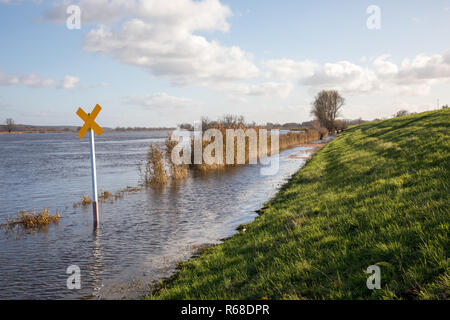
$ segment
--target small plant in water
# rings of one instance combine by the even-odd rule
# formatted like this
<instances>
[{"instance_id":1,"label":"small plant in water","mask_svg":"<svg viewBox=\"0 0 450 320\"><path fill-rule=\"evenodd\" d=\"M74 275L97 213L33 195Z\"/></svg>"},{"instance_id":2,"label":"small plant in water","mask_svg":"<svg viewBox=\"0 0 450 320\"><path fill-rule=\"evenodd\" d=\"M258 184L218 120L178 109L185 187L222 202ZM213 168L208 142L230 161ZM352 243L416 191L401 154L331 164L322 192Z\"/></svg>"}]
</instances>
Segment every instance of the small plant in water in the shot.
<instances>
[{"instance_id":1,"label":"small plant in water","mask_svg":"<svg viewBox=\"0 0 450 320\"><path fill-rule=\"evenodd\" d=\"M26 211L18 211L16 219L9 219L7 225L7 226L14 225L20 225L24 228L28 229L35 228L41 228L46 226L51 223L55 223L59 221L60 217L61 217L58 211L53 215L51 215L45 207L42 212L38 213L29 213Z\"/></svg>"},{"instance_id":2,"label":"small plant in water","mask_svg":"<svg viewBox=\"0 0 450 320\"><path fill-rule=\"evenodd\" d=\"M83 195L85 196L82 196L81 200L81 204L84 206L86 206L92 203L92 201L88 195Z\"/></svg>"},{"instance_id":3,"label":"small plant in water","mask_svg":"<svg viewBox=\"0 0 450 320\"><path fill-rule=\"evenodd\" d=\"M151 145L148 151L146 161L144 164L144 168L140 170L142 178L144 185L148 186L157 185L165 185L168 181L168 177L165 168L164 159L164 155L159 146Z\"/></svg>"},{"instance_id":4,"label":"small plant in water","mask_svg":"<svg viewBox=\"0 0 450 320\"><path fill-rule=\"evenodd\" d=\"M105 202L107 200L111 200L112 203L117 197L113 197L115 196L109 191L100 190L99 195L99 202Z\"/></svg>"}]
</instances>

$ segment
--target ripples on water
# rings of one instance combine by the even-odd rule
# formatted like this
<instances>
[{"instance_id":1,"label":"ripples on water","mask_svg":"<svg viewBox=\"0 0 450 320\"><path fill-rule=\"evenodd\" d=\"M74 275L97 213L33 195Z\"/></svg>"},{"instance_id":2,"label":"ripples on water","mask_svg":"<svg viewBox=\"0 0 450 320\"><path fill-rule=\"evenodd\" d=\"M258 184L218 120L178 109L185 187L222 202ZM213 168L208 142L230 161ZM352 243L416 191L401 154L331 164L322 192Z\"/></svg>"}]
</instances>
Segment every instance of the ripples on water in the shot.
<instances>
[{"instance_id":1,"label":"ripples on water","mask_svg":"<svg viewBox=\"0 0 450 320\"><path fill-rule=\"evenodd\" d=\"M275 194L281 184L304 164L304 158L289 156L295 154L307 156L311 148L297 148L282 152L280 159L280 170L276 176L260 176L260 165L240 167L202 176L191 174L186 181L178 185L171 185L161 190L148 190L129 194L113 203L107 202L100 204L101 229L93 234L91 207L71 207L83 194L91 194L89 151L88 139L81 140L73 133L50 134L0 135L0 223L6 220L7 216L15 217L17 210L41 210L44 206L54 213L58 208L63 214L58 225L50 226L47 232L39 232L16 239L0 231L0 298L58 299L91 297L98 298L135 298L146 292L146 283L170 275L177 261L188 258L196 246L207 243L218 243L221 239L232 235L239 224L251 222L256 216L255 210ZM96 142L98 183L99 189L114 191L138 184L137 163L145 158L148 145L153 142L161 143L169 132L105 132ZM82 288L78 290L67 290L67 266L74 264L80 266Z\"/></svg>"}]
</instances>

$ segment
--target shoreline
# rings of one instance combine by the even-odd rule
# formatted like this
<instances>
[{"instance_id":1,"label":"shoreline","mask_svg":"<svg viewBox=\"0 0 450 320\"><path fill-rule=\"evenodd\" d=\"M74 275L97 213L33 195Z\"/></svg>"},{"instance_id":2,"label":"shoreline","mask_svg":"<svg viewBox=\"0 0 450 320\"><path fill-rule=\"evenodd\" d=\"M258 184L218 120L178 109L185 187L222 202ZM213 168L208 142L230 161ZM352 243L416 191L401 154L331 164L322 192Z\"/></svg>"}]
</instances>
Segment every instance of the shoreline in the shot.
<instances>
[{"instance_id":1,"label":"shoreline","mask_svg":"<svg viewBox=\"0 0 450 320\"><path fill-rule=\"evenodd\" d=\"M283 185L272 199L258 211L259 215L226 241L202 252L200 256L185 262L175 274L156 285L143 299L235 300L360 299L448 299L448 258L446 253L448 222L447 213L444 209L448 201L448 168L446 164L448 141L448 110L438 110L358 125L350 128L315 155ZM382 275L380 288L373 290L368 286L369 268L378 267Z\"/></svg>"},{"instance_id":2,"label":"shoreline","mask_svg":"<svg viewBox=\"0 0 450 320\"><path fill-rule=\"evenodd\" d=\"M145 288L144 290L142 287L133 289L135 281L138 281L142 285L141 279L130 279L125 282L115 283L108 289L109 293L100 297L95 295L86 297L83 299L106 299L104 300L114 299L120 296L120 299L131 300L145 298L148 294L148 292L154 292L163 283L173 281L184 265L193 260L200 258L202 254L218 246L223 244L240 233L245 232L245 228L242 227L249 224L261 215L265 206L252 211L258 214L251 221L245 224L241 224L232 230L234 233L224 238L217 239L217 242L207 242L194 245L188 250L192 252L186 258L175 261L169 265L164 266L168 271L168 275L159 277L159 276L154 277L152 280L144 284ZM310 154L308 159L312 158L321 148L333 140L337 136L332 136L322 142L303 144L298 145L294 147L283 150L281 152L303 147L308 147ZM289 183L294 175L305 166L308 161L297 170L280 186L275 195L264 202L267 203L272 201L283 188L287 184ZM113 291L115 286L120 286L120 291L128 291L128 293L123 295ZM295 153L302 153L302 151L300 150ZM289 158L292 156L286 156ZM235 168L229 168L232 170Z\"/></svg>"},{"instance_id":3,"label":"shoreline","mask_svg":"<svg viewBox=\"0 0 450 320\"><path fill-rule=\"evenodd\" d=\"M291 182L294 176L300 171L306 167L308 163L322 148L333 140L338 137L338 135L323 142L303 144L298 145L297 147L312 147L309 157L303 158L306 160L305 164L301 167L288 178L284 184L280 186L280 187L274 196L267 200L261 208L254 210L257 215L253 220L246 224L239 225L235 230L236 232L230 236L225 238L219 239L222 242L216 243L204 243L198 246L198 247L187 260L179 261L175 267L172 275L158 279L149 284L152 288L149 292L142 296L140 296L140 299L144 299L149 296L157 294L167 285L169 285L177 279L184 266L188 263L199 259L205 253L224 244L235 237L246 232L246 226L251 224L263 214L268 205L278 197L279 193L283 191ZM290 155L289 158L296 155Z\"/></svg>"}]
</instances>

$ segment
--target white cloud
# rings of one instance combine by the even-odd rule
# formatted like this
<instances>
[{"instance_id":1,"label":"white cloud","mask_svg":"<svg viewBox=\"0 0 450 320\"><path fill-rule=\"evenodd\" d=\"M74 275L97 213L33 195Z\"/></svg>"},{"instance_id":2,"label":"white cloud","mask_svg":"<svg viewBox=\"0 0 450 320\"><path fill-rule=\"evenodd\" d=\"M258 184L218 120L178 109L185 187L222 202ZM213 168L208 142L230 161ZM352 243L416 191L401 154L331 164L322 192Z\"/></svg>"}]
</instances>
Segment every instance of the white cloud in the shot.
<instances>
[{"instance_id":1,"label":"white cloud","mask_svg":"<svg viewBox=\"0 0 450 320\"><path fill-rule=\"evenodd\" d=\"M234 84L227 84L220 87L220 90L232 95L251 96L277 96L283 98L287 98L293 90L293 84L289 82L276 82L268 81L263 83L253 84L242 83Z\"/></svg>"},{"instance_id":2,"label":"white cloud","mask_svg":"<svg viewBox=\"0 0 450 320\"><path fill-rule=\"evenodd\" d=\"M376 78L375 73L371 70L346 61L342 61L335 63L326 63L317 70L312 76L302 79L301 83L305 85L324 89L331 88L348 92L355 92L366 93L372 91L376 85Z\"/></svg>"},{"instance_id":3,"label":"white cloud","mask_svg":"<svg viewBox=\"0 0 450 320\"><path fill-rule=\"evenodd\" d=\"M201 1L185 0L110 1L102 0L89 1L81 0L79 4L82 10L82 23L93 23L99 25L86 34L84 40L84 49L112 57L122 63L142 67L149 71L153 75L167 77L176 85L203 85L212 86L217 83L251 79L258 76L259 70L252 61L252 55L235 46L224 46L213 40L209 40L195 33L199 31L211 32L215 31L226 32L230 29L226 19L231 15L231 10L217 0L205 0ZM57 7L46 13L46 18L56 20L65 16L63 11L57 11ZM103 25L108 22L120 22L116 25Z\"/></svg>"},{"instance_id":4,"label":"white cloud","mask_svg":"<svg viewBox=\"0 0 450 320\"><path fill-rule=\"evenodd\" d=\"M399 69L397 65L389 61L386 60L392 56L390 54L386 54L378 57L374 60L373 64L378 75L381 76L390 76L395 75L398 73Z\"/></svg>"},{"instance_id":5,"label":"white cloud","mask_svg":"<svg viewBox=\"0 0 450 320\"><path fill-rule=\"evenodd\" d=\"M228 20L232 13L229 7L216 0L79 0L76 4L80 6L82 11L82 24L93 25L84 36L84 49L110 57L124 64L141 67L154 76L168 78L173 84L181 86L208 86L214 90L234 95L238 99L242 97L261 96L275 96L284 98L290 95L296 83L315 91L322 89L335 89L354 94L385 93L423 95L428 94L433 85L450 81L450 52L440 55L419 55L411 59L405 59L400 63L393 63L389 54L373 58L364 57L358 62L343 61L320 63L310 60L274 59L265 61L260 65L261 69L254 63L252 55L237 46L226 46L204 35L205 32L227 32L231 29ZM43 15L49 20L65 23L67 16L65 10L70 1L54 6ZM155 98L146 96L146 100L134 101L142 104L156 105Z\"/></svg>"},{"instance_id":6,"label":"white cloud","mask_svg":"<svg viewBox=\"0 0 450 320\"><path fill-rule=\"evenodd\" d=\"M412 59L406 58L398 65L385 60L389 57L387 55L377 58L374 63L377 70L378 80L381 84L380 88L389 91L393 90L403 94L425 95L430 92L432 85L450 81L450 59L448 59L450 52L440 55L435 55L429 56L421 54Z\"/></svg>"},{"instance_id":7,"label":"white cloud","mask_svg":"<svg viewBox=\"0 0 450 320\"><path fill-rule=\"evenodd\" d=\"M450 51L442 55L435 55L429 56L422 54L418 55L412 60L408 59L404 59L401 64L401 68L399 71L399 77L406 79L420 80L421 79L429 80L436 79L450 78Z\"/></svg>"},{"instance_id":8,"label":"white cloud","mask_svg":"<svg viewBox=\"0 0 450 320\"><path fill-rule=\"evenodd\" d=\"M179 28L180 26L184 29L191 32L195 30L213 31L217 30L224 31L229 31L229 25L226 20L231 15L231 11L228 7L221 4L219 0L204 0L200 1L184 0L171 0L170 2L159 0L80 0L75 4L80 7L82 14L82 19L84 24L104 25L122 21L126 19L135 18L156 25L164 25L170 27ZM67 18L66 10L68 5L72 4L72 1L64 0L62 3L56 4L43 14L47 20L58 22L65 22Z\"/></svg>"},{"instance_id":9,"label":"white cloud","mask_svg":"<svg viewBox=\"0 0 450 320\"><path fill-rule=\"evenodd\" d=\"M55 87L59 87L65 89L70 89L75 88L80 79L77 77L69 75L66 75L59 86L56 85L56 81L49 77L45 77L34 74L21 75L9 74L0 71L0 86L22 85L34 88ZM106 84L101 84L102 87Z\"/></svg>"},{"instance_id":10,"label":"white cloud","mask_svg":"<svg viewBox=\"0 0 450 320\"><path fill-rule=\"evenodd\" d=\"M198 105L196 102L188 98L179 97L171 96L166 93L156 93L156 94L141 96L128 96L124 98L124 102L128 104L141 106L145 108L151 109L155 109L166 110L166 109L175 110L194 107Z\"/></svg>"},{"instance_id":11,"label":"white cloud","mask_svg":"<svg viewBox=\"0 0 450 320\"><path fill-rule=\"evenodd\" d=\"M74 76L68 75L66 75L62 81L61 86L61 88L66 89L71 89L75 88L77 84L80 80L79 78Z\"/></svg>"},{"instance_id":12,"label":"white cloud","mask_svg":"<svg viewBox=\"0 0 450 320\"><path fill-rule=\"evenodd\" d=\"M264 64L267 69L266 77L270 78L283 79L302 78L312 76L315 72L319 65L313 61L307 60L301 61L297 61L289 59L279 59L275 60L267 60Z\"/></svg>"},{"instance_id":13,"label":"white cloud","mask_svg":"<svg viewBox=\"0 0 450 320\"><path fill-rule=\"evenodd\" d=\"M35 74L21 75L17 75L7 74L0 71L0 86L23 85L35 88L48 87L52 86L56 83L54 80L48 77L42 77Z\"/></svg>"},{"instance_id":14,"label":"white cloud","mask_svg":"<svg viewBox=\"0 0 450 320\"><path fill-rule=\"evenodd\" d=\"M450 81L450 51L443 54L429 55L420 54L412 59L405 59L399 64L391 63L389 54L382 55L374 59L372 68L362 66L346 61L327 63L320 65L309 60L301 61L286 60L286 59L267 61L264 66L269 70L265 73L272 77L295 79L302 85L315 89L334 89L357 94L382 92L417 95L425 95L429 93L432 85Z\"/></svg>"}]
</instances>

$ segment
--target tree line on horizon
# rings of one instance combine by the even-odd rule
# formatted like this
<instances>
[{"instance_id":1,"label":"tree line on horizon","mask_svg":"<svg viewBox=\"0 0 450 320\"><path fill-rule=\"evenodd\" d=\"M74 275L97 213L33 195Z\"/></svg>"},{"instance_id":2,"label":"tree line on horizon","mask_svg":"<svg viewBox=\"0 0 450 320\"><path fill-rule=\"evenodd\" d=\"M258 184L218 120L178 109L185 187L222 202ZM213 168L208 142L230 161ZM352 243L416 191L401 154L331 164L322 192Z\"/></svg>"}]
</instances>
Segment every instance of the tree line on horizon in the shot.
<instances>
[{"instance_id":1,"label":"tree line on horizon","mask_svg":"<svg viewBox=\"0 0 450 320\"><path fill-rule=\"evenodd\" d=\"M348 126L360 124L370 121L364 120L360 117L357 119L338 119L341 115L342 108L346 101L337 90L322 90L315 96L310 113L314 118L311 120L300 122L276 123L268 122L264 125L257 125L254 121L246 124L243 115L238 116L230 114L223 116L216 121L212 121L206 117L201 117L202 126L203 130L219 125L226 127L231 127L234 125L272 129L300 130L302 129L311 128L320 132L326 129L328 133L339 132L345 130ZM37 126L20 124L16 124L13 118L6 118L4 125L0 125L0 132L6 132L11 133L15 131L46 132L66 132L77 131L82 127L68 126ZM142 131L165 130L173 130L173 127L121 127L119 126L113 129L104 128L108 130L119 131ZM401 109L391 116L398 117L414 114L417 112L410 112L405 109ZM185 130L194 131L193 125L189 123L182 123L177 126ZM448 108L448 105L442 105L441 109ZM387 118L377 118L372 121L382 120Z\"/></svg>"}]
</instances>

